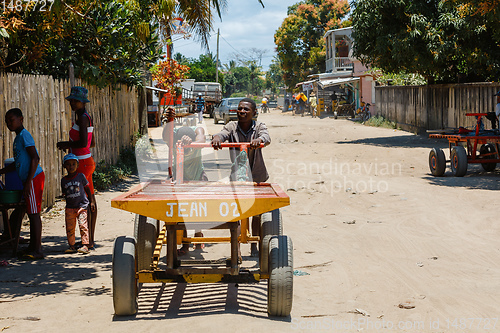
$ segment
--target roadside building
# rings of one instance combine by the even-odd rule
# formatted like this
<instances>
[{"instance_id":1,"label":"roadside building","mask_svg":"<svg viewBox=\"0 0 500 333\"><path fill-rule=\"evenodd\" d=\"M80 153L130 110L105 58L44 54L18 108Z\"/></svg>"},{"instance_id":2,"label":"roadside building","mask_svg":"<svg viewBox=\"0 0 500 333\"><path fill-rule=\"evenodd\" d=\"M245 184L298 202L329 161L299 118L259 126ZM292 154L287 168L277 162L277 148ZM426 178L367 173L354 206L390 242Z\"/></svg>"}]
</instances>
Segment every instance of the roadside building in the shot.
<instances>
[{"instance_id":1,"label":"roadside building","mask_svg":"<svg viewBox=\"0 0 500 333\"><path fill-rule=\"evenodd\" d=\"M338 103L343 106L342 111L349 115L354 115L355 110L361 106L361 102L370 103L372 115L375 110L375 82L372 75L367 67L362 64L359 60L352 56L354 41L352 37L352 27L338 29L330 30L325 33L326 63L326 69L325 73L314 74L309 76L310 80L298 83L297 86L301 86L303 91L309 96L310 92L315 91L318 100L322 100L321 108L327 111L333 111L334 106Z\"/></svg>"}]
</instances>

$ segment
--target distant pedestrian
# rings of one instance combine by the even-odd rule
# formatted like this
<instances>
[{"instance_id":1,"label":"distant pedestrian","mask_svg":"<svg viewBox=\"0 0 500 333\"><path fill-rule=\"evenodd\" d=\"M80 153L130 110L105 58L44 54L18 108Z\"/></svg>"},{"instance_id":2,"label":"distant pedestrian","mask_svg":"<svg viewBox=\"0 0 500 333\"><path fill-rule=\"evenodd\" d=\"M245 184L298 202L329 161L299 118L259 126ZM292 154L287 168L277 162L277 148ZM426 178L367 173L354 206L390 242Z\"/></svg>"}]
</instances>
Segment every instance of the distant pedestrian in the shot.
<instances>
[{"instance_id":1,"label":"distant pedestrian","mask_svg":"<svg viewBox=\"0 0 500 333\"><path fill-rule=\"evenodd\" d=\"M317 99L314 92L312 93L311 94L309 100L310 107L311 109L311 113L313 118L317 116Z\"/></svg>"},{"instance_id":2,"label":"distant pedestrian","mask_svg":"<svg viewBox=\"0 0 500 333\"><path fill-rule=\"evenodd\" d=\"M203 119L203 114L205 107L205 101L203 98L201 92L200 94L199 92L198 97L195 101L196 106L196 110L198 114L198 123L201 124Z\"/></svg>"},{"instance_id":3,"label":"distant pedestrian","mask_svg":"<svg viewBox=\"0 0 500 333\"><path fill-rule=\"evenodd\" d=\"M93 202L96 203L92 178L92 175L95 169L95 163L91 153L90 148L94 147L96 142L93 121L86 109L86 103L90 102L88 99L88 90L83 87L75 86L71 88L71 94L66 98L70 103L71 109L76 113L76 120L69 132L69 141L62 141L57 143L57 147L62 150L69 149L69 152L74 154L79 158L77 173L83 173L88 181ZM97 217L97 206L95 203L95 210L87 212L90 216L89 221L89 249L93 250L95 245L95 232Z\"/></svg>"},{"instance_id":4,"label":"distant pedestrian","mask_svg":"<svg viewBox=\"0 0 500 333\"><path fill-rule=\"evenodd\" d=\"M79 162L78 157L71 153L64 156L63 161L63 167L67 170L67 175L61 179L61 189L66 201L65 217L66 231L69 247L65 252L68 253L73 253L77 251L83 254L89 254L89 241L88 216L87 211L90 202L90 211L95 212L95 203L90 191L89 183L84 174L77 171ZM77 220L80 231L82 246L77 250L75 246L75 231Z\"/></svg>"}]
</instances>

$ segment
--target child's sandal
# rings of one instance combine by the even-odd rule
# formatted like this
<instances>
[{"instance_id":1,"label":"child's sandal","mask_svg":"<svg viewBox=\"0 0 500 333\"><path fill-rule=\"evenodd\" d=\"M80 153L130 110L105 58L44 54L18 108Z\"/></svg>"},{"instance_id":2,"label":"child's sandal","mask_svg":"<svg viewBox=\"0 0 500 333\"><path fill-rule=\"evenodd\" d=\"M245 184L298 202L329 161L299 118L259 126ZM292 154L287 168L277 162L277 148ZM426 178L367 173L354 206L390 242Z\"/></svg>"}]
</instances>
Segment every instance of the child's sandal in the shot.
<instances>
[{"instance_id":1,"label":"child's sandal","mask_svg":"<svg viewBox=\"0 0 500 333\"><path fill-rule=\"evenodd\" d=\"M74 247L70 246L69 248L65 250L65 253L68 254L72 254L77 252L77 251Z\"/></svg>"},{"instance_id":2,"label":"child's sandal","mask_svg":"<svg viewBox=\"0 0 500 333\"><path fill-rule=\"evenodd\" d=\"M77 250L79 251L77 252L84 254L89 254L90 252L87 246L83 245L85 246L83 246Z\"/></svg>"}]
</instances>

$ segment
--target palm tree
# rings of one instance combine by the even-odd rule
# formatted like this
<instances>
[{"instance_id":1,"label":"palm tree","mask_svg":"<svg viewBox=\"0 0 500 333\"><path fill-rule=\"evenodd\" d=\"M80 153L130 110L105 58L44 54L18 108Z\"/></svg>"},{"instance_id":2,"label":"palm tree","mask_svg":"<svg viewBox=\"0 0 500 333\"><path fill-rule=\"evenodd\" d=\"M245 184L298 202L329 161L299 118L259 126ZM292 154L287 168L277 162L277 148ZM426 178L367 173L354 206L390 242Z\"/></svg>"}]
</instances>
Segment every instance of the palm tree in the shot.
<instances>
[{"instance_id":1,"label":"palm tree","mask_svg":"<svg viewBox=\"0 0 500 333\"><path fill-rule=\"evenodd\" d=\"M262 75L261 67L256 64L256 61L250 61L248 64L248 69L250 70L251 88L251 94L255 94L257 93L255 87L255 81L258 77Z\"/></svg>"},{"instance_id":2,"label":"palm tree","mask_svg":"<svg viewBox=\"0 0 500 333\"><path fill-rule=\"evenodd\" d=\"M163 39L167 44L167 57L171 59L171 49L169 45L171 38L171 33L170 22L177 17L182 17L189 27L190 32L193 32L201 42L203 48L208 48L209 37L213 27L213 11L215 10L220 19L222 12L227 8L227 0L159 0L157 1L151 0L151 8L160 25L160 29ZM264 7L262 0L257 0L260 4Z\"/></svg>"}]
</instances>

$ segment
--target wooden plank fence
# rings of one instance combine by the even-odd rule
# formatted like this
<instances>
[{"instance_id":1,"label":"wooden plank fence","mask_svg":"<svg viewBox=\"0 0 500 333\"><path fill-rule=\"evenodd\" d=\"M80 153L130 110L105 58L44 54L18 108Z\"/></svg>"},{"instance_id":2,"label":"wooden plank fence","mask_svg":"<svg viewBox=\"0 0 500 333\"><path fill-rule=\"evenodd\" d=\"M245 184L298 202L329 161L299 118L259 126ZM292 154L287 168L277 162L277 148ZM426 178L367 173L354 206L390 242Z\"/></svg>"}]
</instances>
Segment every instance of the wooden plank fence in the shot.
<instances>
[{"instance_id":1,"label":"wooden plank fence","mask_svg":"<svg viewBox=\"0 0 500 333\"><path fill-rule=\"evenodd\" d=\"M422 132L428 129L456 128L460 126L471 127L475 126L475 119L471 117L465 117L465 113L491 112L495 110L496 100L495 93L500 90L500 83L472 83L468 84L455 84L420 86L392 86L376 87L376 96L377 114L397 123L402 129L414 132ZM491 128L490 122L485 120L485 128Z\"/></svg>"},{"instance_id":2,"label":"wooden plank fence","mask_svg":"<svg viewBox=\"0 0 500 333\"><path fill-rule=\"evenodd\" d=\"M0 117L2 125L0 131L0 161L3 168L3 161L8 158L13 157L12 148L15 133L11 133L5 125L5 114L8 109L17 107L23 111L24 119L24 127L33 135L46 177L43 201L43 206L47 207L53 204L56 196L60 195L60 180L63 174L62 161L63 153L56 148L56 142L63 140L68 140L73 117L69 102L64 99L69 95L71 86L68 80L58 80L48 76L0 73ZM84 84L77 79L75 84L85 86L89 91L89 101L87 108L94 121L96 137L96 147L90 149L97 164L101 159L109 163L116 163L122 148L130 145L132 135L138 131L141 122L140 117L139 99L137 91L129 88L125 85L116 86L114 90L110 87L102 89Z\"/></svg>"}]
</instances>

